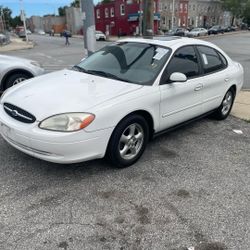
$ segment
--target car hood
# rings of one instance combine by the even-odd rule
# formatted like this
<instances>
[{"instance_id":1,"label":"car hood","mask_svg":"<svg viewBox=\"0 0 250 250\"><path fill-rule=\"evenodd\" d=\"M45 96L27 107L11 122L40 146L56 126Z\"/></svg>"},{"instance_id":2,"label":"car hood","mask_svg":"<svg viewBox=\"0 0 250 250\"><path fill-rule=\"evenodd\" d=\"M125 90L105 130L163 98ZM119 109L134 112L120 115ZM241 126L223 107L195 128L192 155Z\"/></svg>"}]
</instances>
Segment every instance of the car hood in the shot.
<instances>
[{"instance_id":1,"label":"car hood","mask_svg":"<svg viewBox=\"0 0 250 250\"><path fill-rule=\"evenodd\" d=\"M124 82L79 72L70 70L64 70L37 77L26 81L11 88L6 92L1 100L1 103L7 102L17 106L31 113L36 116L37 120L42 120L52 115L69 112L87 112L93 107L113 98L115 98L135 90L142 88L144 86Z\"/></svg>"}]
</instances>

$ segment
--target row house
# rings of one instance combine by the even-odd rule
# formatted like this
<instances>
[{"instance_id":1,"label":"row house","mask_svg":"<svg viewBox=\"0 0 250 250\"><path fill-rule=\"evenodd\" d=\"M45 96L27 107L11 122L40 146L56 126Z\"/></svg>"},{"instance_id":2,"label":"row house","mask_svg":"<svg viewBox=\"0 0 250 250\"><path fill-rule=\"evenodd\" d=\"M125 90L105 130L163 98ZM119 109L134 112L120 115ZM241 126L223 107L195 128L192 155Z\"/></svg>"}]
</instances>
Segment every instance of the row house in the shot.
<instances>
[{"instance_id":1,"label":"row house","mask_svg":"<svg viewBox=\"0 0 250 250\"><path fill-rule=\"evenodd\" d=\"M159 7L161 14L161 19L160 26L162 30L168 30L174 27L208 27L217 24L223 24L224 19L222 13L223 13L221 3L219 0L161 0Z\"/></svg>"},{"instance_id":2,"label":"row house","mask_svg":"<svg viewBox=\"0 0 250 250\"><path fill-rule=\"evenodd\" d=\"M138 35L141 33L143 22L143 13L142 8L143 4L142 0L112 0L106 3L102 2L95 6L95 14L96 30L99 30L109 35L116 35L120 36L125 35ZM159 8L159 0L154 0L154 33L158 32L160 19Z\"/></svg>"}]
</instances>

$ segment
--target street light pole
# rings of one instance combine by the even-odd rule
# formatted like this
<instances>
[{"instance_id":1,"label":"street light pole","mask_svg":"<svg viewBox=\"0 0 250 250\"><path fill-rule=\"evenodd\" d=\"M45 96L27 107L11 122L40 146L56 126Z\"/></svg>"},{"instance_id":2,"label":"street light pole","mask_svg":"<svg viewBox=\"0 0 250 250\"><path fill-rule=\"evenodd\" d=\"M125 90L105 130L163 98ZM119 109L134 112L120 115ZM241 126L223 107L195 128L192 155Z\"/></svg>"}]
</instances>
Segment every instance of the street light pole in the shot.
<instances>
[{"instance_id":1,"label":"street light pole","mask_svg":"<svg viewBox=\"0 0 250 250\"><path fill-rule=\"evenodd\" d=\"M83 18L84 36L84 47L86 51L88 56L89 56L95 52L96 48L95 28L95 22L94 9L94 5L92 0L81 0L81 9L83 14Z\"/></svg>"}]
</instances>

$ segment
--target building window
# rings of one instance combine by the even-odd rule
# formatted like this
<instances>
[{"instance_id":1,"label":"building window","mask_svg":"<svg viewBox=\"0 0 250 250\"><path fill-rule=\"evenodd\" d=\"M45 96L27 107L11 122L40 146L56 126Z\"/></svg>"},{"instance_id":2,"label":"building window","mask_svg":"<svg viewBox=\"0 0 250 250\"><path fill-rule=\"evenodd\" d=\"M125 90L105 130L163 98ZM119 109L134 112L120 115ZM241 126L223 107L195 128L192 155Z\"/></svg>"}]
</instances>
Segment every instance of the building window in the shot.
<instances>
[{"instance_id":1,"label":"building window","mask_svg":"<svg viewBox=\"0 0 250 250\"><path fill-rule=\"evenodd\" d=\"M180 3L180 12L183 12L183 5L184 4Z\"/></svg>"},{"instance_id":2,"label":"building window","mask_svg":"<svg viewBox=\"0 0 250 250\"><path fill-rule=\"evenodd\" d=\"M125 6L126 5L122 4L120 6L120 15L125 15Z\"/></svg>"},{"instance_id":3,"label":"building window","mask_svg":"<svg viewBox=\"0 0 250 250\"><path fill-rule=\"evenodd\" d=\"M108 18L109 16L109 12L108 8L105 8L105 18Z\"/></svg>"},{"instance_id":4,"label":"building window","mask_svg":"<svg viewBox=\"0 0 250 250\"><path fill-rule=\"evenodd\" d=\"M187 3L186 2L184 5L184 12L187 13L188 11L187 7L188 8Z\"/></svg>"},{"instance_id":5,"label":"building window","mask_svg":"<svg viewBox=\"0 0 250 250\"><path fill-rule=\"evenodd\" d=\"M110 10L110 16L113 17L114 17L114 10L113 6Z\"/></svg>"},{"instance_id":6,"label":"building window","mask_svg":"<svg viewBox=\"0 0 250 250\"><path fill-rule=\"evenodd\" d=\"M195 11L196 7L197 6L193 5L193 11Z\"/></svg>"},{"instance_id":7,"label":"building window","mask_svg":"<svg viewBox=\"0 0 250 250\"><path fill-rule=\"evenodd\" d=\"M97 9L96 11L96 15L97 19L100 19L100 9Z\"/></svg>"}]
</instances>

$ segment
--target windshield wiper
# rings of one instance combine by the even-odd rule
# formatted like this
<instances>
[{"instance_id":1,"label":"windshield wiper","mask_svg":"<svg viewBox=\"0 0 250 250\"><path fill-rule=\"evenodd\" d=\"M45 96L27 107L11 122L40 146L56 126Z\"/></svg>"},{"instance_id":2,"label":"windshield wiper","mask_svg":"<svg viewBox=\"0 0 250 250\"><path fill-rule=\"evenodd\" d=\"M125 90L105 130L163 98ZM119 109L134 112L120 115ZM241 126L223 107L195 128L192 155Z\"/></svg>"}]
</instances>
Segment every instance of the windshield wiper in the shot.
<instances>
[{"instance_id":1,"label":"windshield wiper","mask_svg":"<svg viewBox=\"0 0 250 250\"><path fill-rule=\"evenodd\" d=\"M117 80L126 82L130 82L130 83L132 82L126 79L121 78L111 73L105 72L106 71L94 70L88 70L85 72L91 74L95 75L102 76L109 78L111 78Z\"/></svg>"},{"instance_id":2,"label":"windshield wiper","mask_svg":"<svg viewBox=\"0 0 250 250\"><path fill-rule=\"evenodd\" d=\"M74 70L81 72L87 73L89 72L85 69L77 65L75 65L71 68Z\"/></svg>"}]
</instances>

